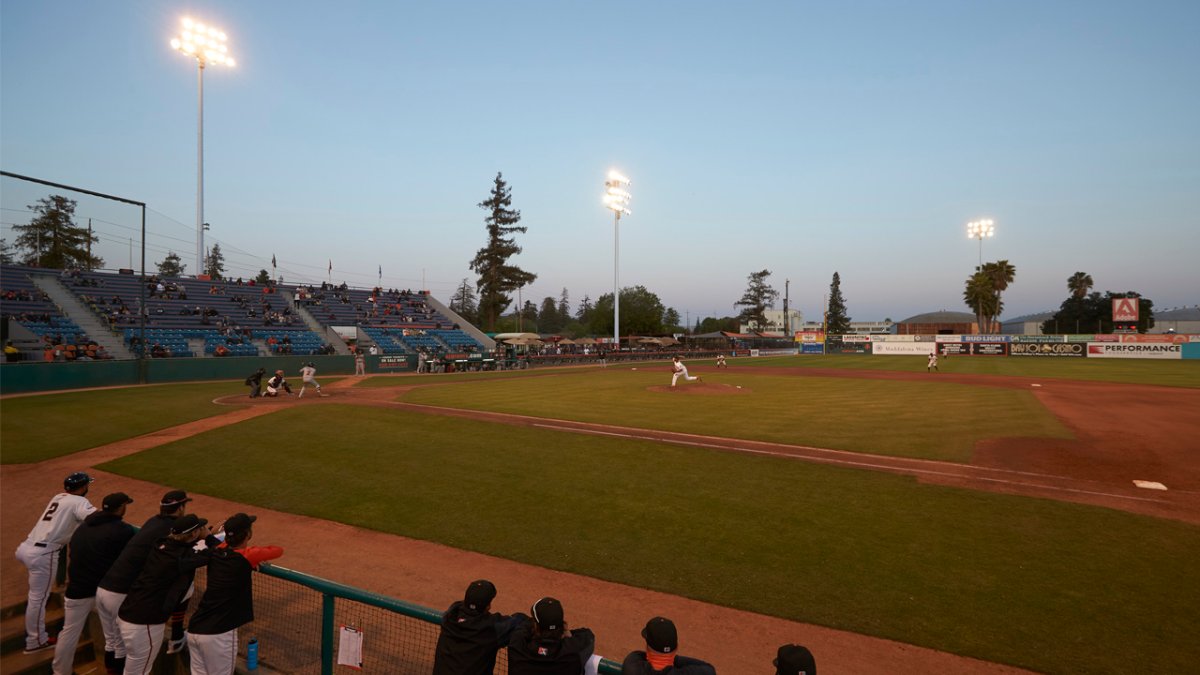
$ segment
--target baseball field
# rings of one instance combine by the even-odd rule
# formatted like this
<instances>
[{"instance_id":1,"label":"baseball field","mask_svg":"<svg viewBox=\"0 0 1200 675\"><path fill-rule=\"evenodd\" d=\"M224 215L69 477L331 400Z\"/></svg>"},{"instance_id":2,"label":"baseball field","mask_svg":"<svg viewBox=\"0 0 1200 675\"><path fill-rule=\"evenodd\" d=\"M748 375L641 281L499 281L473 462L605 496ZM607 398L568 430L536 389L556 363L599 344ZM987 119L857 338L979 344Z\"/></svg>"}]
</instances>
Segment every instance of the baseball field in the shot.
<instances>
[{"instance_id":1,"label":"baseball field","mask_svg":"<svg viewBox=\"0 0 1200 675\"><path fill-rule=\"evenodd\" d=\"M494 373L325 379L328 399L246 399L240 382L214 382L10 397L3 400L4 544L14 549L66 468L98 471L97 492L121 489L150 495L166 486L185 488L203 502L296 517L289 530L287 566L417 602L447 605L470 578L501 576L515 564L532 587L568 599L568 621L596 627L600 653L617 658L639 646L636 628L671 598L688 598L689 616L677 616L683 649L730 673L762 671L781 640L812 645L824 672L906 672L897 654L954 654L969 659L926 662L927 672L1012 672L1002 666L1051 673L1188 672L1199 658L1200 602L1200 362L964 358L943 360L940 373L925 373L925 358L849 356L740 359L717 371L711 361L688 362L703 381L670 388L666 363ZM573 578L620 584L600 598L545 585ZM5 604L24 593L13 560L3 561ZM357 538L388 554L345 565ZM461 580L451 569L458 551L473 552L471 576ZM532 598L508 598L500 584L504 611L523 610ZM1137 488L1133 481L1160 482L1167 490Z\"/></svg>"}]
</instances>

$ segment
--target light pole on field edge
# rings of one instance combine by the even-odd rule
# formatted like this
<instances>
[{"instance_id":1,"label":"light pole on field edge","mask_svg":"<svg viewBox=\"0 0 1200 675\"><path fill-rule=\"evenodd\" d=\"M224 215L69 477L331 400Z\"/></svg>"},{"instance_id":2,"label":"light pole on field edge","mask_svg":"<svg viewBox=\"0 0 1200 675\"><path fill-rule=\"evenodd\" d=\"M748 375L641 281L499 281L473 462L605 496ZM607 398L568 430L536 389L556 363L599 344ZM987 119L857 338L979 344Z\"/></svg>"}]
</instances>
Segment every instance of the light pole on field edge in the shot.
<instances>
[{"instance_id":1,"label":"light pole on field edge","mask_svg":"<svg viewBox=\"0 0 1200 675\"><path fill-rule=\"evenodd\" d=\"M983 219L967 223L967 233L969 239L979 239L979 261L980 269L982 269L982 241L985 237L990 238L994 236L994 221L991 219Z\"/></svg>"},{"instance_id":2,"label":"light pole on field edge","mask_svg":"<svg viewBox=\"0 0 1200 675\"><path fill-rule=\"evenodd\" d=\"M621 349L619 322L619 222L622 215L631 215L628 205L631 199L631 195L626 188L631 183L629 179L613 169L608 174L604 199L605 206L614 212L614 336L617 352Z\"/></svg>"},{"instance_id":3,"label":"light pole on field edge","mask_svg":"<svg viewBox=\"0 0 1200 675\"><path fill-rule=\"evenodd\" d=\"M182 28L180 35L170 41L171 47L187 56L195 58L198 65L198 157L197 180L197 245L196 250L198 275L204 273L204 233L205 227L203 205L203 77L205 67L210 63L224 65L231 67L235 66L235 61L228 53L226 33L218 28L184 17L181 22Z\"/></svg>"}]
</instances>

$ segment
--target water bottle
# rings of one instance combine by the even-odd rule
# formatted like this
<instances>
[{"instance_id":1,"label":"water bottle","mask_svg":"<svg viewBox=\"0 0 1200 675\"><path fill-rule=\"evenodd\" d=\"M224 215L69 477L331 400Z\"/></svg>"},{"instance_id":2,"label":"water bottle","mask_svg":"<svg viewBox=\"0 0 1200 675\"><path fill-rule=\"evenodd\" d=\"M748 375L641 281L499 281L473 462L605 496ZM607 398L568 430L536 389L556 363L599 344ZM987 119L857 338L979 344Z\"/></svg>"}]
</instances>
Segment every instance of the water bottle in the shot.
<instances>
[{"instance_id":1,"label":"water bottle","mask_svg":"<svg viewBox=\"0 0 1200 675\"><path fill-rule=\"evenodd\" d=\"M251 638L248 643L247 648L247 669L253 671L257 669L258 665L258 642L256 638Z\"/></svg>"}]
</instances>

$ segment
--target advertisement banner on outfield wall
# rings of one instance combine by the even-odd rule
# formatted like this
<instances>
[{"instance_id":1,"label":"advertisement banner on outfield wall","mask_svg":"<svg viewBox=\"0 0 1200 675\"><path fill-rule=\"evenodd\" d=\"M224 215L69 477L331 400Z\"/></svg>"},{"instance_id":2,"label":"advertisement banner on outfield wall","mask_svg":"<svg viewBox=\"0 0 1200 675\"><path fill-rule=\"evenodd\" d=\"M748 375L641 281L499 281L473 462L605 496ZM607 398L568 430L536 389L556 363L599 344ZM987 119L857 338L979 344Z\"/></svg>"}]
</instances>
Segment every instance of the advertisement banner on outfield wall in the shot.
<instances>
[{"instance_id":1,"label":"advertisement banner on outfield wall","mask_svg":"<svg viewBox=\"0 0 1200 675\"><path fill-rule=\"evenodd\" d=\"M825 339L824 333L820 331L796 331L794 341L801 343L823 343Z\"/></svg>"},{"instance_id":2,"label":"advertisement banner on outfield wall","mask_svg":"<svg viewBox=\"0 0 1200 675\"><path fill-rule=\"evenodd\" d=\"M825 345L822 343L802 343L800 351L801 354L824 354L824 349Z\"/></svg>"},{"instance_id":3,"label":"advertisement banner on outfield wall","mask_svg":"<svg viewBox=\"0 0 1200 675\"><path fill-rule=\"evenodd\" d=\"M934 352L935 347L935 343L925 342L926 343L912 342L873 342L872 353L876 355L928 355Z\"/></svg>"},{"instance_id":4,"label":"advertisement banner on outfield wall","mask_svg":"<svg viewBox=\"0 0 1200 675\"><path fill-rule=\"evenodd\" d=\"M1186 334L1123 334L1119 336L1122 343L1163 343L1180 344L1191 342L1191 336Z\"/></svg>"},{"instance_id":5,"label":"advertisement banner on outfield wall","mask_svg":"<svg viewBox=\"0 0 1200 675\"><path fill-rule=\"evenodd\" d=\"M1200 342L1189 342L1189 343L1181 345L1181 356L1185 359L1200 359Z\"/></svg>"},{"instance_id":6,"label":"advertisement banner on outfield wall","mask_svg":"<svg viewBox=\"0 0 1200 675\"><path fill-rule=\"evenodd\" d=\"M1016 335L1012 337L1012 343L1062 343L1067 341L1066 336L1062 335Z\"/></svg>"},{"instance_id":7,"label":"advertisement banner on outfield wall","mask_svg":"<svg viewBox=\"0 0 1200 675\"><path fill-rule=\"evenodd\" d=\"M1175 344L1151 344L1094 342L1088 344L1088 358L1130 358L1153 359L1180 359L1182 355L1181 345Z\"/></svg>"},{"instance_id":8,"label":"advertisement banner on outfield wall","mask_svg":"<svg viewBox=\"0 0 1200 675\"><path fill-rule=\"evenodd\" d=\"M843 336L826 335L825 354L867 354L871 353L872 342L843 342Z\"/></svg>"},{"instance_id":9,"label":"advertisement banner on outfield wall","mask_svg":"<svg viewBox=\"0 0 1200 675\"><path fill-rule=\"evenodd\" d=\"M1009 335L962 335L960 342L997 343L1009 343L1011 336Z\"/></svg>"},{"instance_id":10,"label":"advertisement banner on outfield wall","mask_svg":"<svg viewBox=\"0 0 1200 675\"><path fill-rule=\"evenodd\" d=\"M1069 342L1067 343L1015 343L1010 346L1010 355L1015 356L1083 357L1087 356L1087 344L1079 342Z\"/></svg>"},{"instance_id":11,"label":"advertisement banner on outfield wall","mask_svg":"<svg viewBox=\"0 0 1200 675\"><path fill-rule=\"evenodd\" d=\"M938 342L936 346L939 354L944 355L971 355L970 345L965 343L957 342Z\"/></svg>"},{"instance_id":12,"label":"advertisement banner on outfield wall","mask_svg":"<svg viewBox=\"0 0 1200 675\"><path fill-rule=\"evenodd\" d=\"M844 343L867 342L872 342L872 335L842 335L841 338Z\"/></svg>"},{"instance_id":13,"label":"advertisement banner on outfield wall","mask_svg":"<svg viewBox=\"0 0 1200 675\"><path fill-rule=\"evenodd\" d=\"M950 342L955 343L963 341L961 335L940 334L935 336L934 337L935 341L940 343L943 342Z\"/></svg>"},{"instance_id":14,"label":"advertisement banner on outfield wall","mask_svg":"<svg viewBox=\"0 0 1200 675\"><path fill-rule=\"evenodd\" d=\"M873 335L873 342L913 342L918 341L920 336L914 335L892 335Z\"/></svg>"},{"instance_id":15,"label":"advertisement banner on outfield wall","mask_svg":"<svg viewBox=\"0 0 1200 675\"><path fill-rule=\"evenodd\" d=\"M972 355L981 356L1005 356L1009 345L1006 343L971 343Z\"/></svg>"}]
</instances>

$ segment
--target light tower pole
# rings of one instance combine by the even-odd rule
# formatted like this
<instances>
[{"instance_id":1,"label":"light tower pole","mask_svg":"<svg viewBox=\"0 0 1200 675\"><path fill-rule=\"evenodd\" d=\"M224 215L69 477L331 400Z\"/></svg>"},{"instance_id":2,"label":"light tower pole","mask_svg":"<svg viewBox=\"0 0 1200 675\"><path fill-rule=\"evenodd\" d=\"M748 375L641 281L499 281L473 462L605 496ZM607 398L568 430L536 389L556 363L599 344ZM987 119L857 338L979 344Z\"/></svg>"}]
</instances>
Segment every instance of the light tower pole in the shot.
<instances>
[{"instance_id":1,"label":"light tower pole","mask_svg":"<svg viewBox=\"0 0 1200 675\"><path fill-rule=\"evenodd\" d=\"M196 257L197 274L204 274L204 213L203 190L204 182L203 159L203 76L206 65L211 63L235 67L235 60L228 55L227 36L221 29L185 18L181 20L182 30L179 36L170 41L171 47L187 56L195 58L198 65L198 154L197 183L197 213L196 217L197 237Z\"/></svg>"},{"instance_id":2,"label":"light tower pole","mask_svg":"<svg viewBox=\"0 0 1200 675\"><path fill-rule=\"evenodd\" d=\"M983 219L967 223L967 231L969 239L979 239L979 264L981 270L982 268L982 241L985 237L990 238L994 236L994 221L990 219Z\"/></svg>"},{"instance_id":3,"label":"light tower pole","mask_svg":"<svg viewBox=\"0 0 1200 675\"><path fill-rule=\"evenodd\" d=\"M614 336L617 352L621 349L619 322L619 223L622 215L631 215L628 205L631 199L631 195L626 188L630 183L630 179L615 171L609 171L606 183L606 193L604 197L605 206L614 212Z\"/></svg>"}]
</instances>

